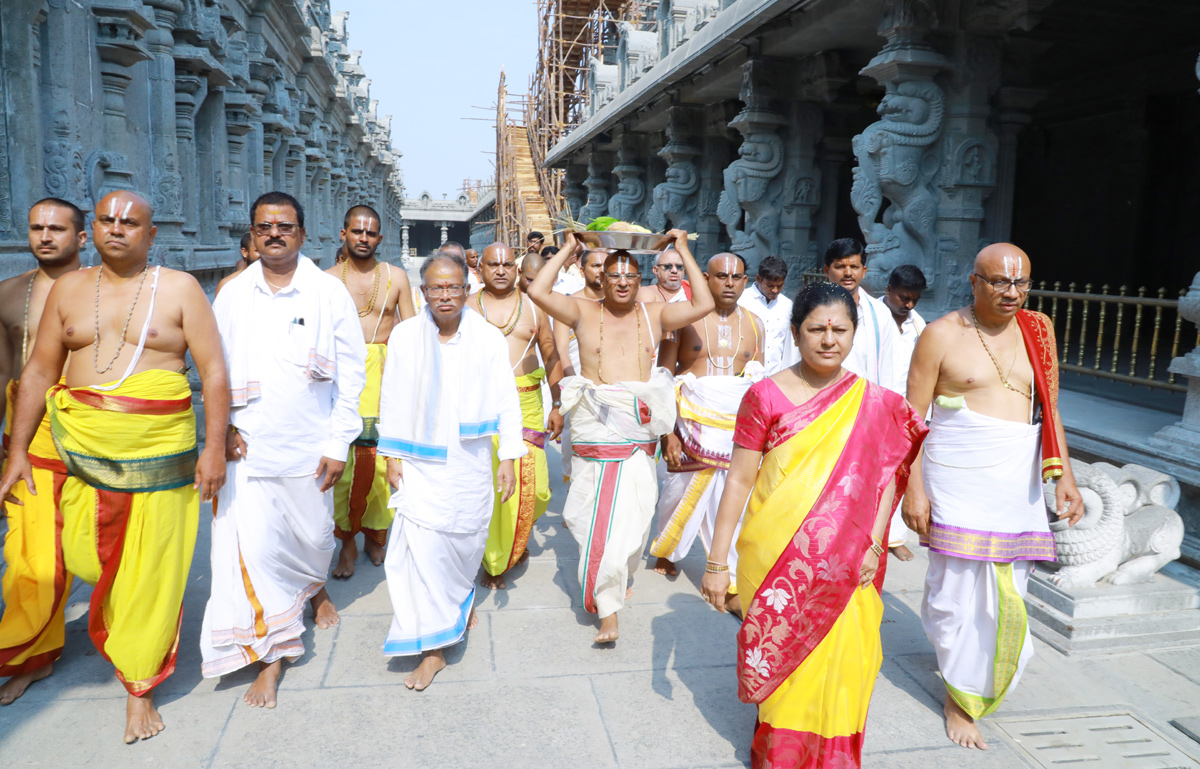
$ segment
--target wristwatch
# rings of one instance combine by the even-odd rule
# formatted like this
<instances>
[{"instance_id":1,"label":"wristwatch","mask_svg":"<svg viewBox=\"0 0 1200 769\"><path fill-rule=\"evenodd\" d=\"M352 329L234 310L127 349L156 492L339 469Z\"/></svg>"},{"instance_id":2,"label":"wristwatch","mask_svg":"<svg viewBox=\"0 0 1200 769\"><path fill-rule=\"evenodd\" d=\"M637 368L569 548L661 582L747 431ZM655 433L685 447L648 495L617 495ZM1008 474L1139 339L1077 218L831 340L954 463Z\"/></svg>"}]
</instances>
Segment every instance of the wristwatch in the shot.
<instances>
[{"instance_id":1,"label":"wristwatch","mask_svg":"<svg viewBox=\"0 0 1200 769\"><path fill-rule=\"evenodd\" d=\"M556 400L552 401L552 408L560 408L562 404L561 400Z\"/></svg>"}]
</instances>

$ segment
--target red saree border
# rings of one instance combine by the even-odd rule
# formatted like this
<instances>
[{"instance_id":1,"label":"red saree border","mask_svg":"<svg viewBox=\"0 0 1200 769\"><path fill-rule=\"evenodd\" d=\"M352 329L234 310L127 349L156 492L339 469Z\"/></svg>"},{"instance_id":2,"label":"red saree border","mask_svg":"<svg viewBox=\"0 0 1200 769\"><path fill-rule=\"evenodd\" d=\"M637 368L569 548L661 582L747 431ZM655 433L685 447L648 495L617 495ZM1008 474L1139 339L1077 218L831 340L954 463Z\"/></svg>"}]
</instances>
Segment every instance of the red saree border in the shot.
<instances>
[{"instance_id":1,"label":"red saree border","mask_svg":"<svg viewBox=\"0 0 1200 769\"><path fill-rule=\"evenodd\" d=\"M1042 449L1042 478L1044 482L1063 476L1063 456L1056 427L1059 383L1058 353L1052 320L1043 313L1023 309L1017 312L1016 318L1034 373L1034 384L1042 409L1041 443Z\"/></svg>"},{"instance_id":2,"label":"red saree border","mask_svg":"<svg viewBox=\"0 0 1200 769\"><path fill-rule=\"evenodd\" d=\"M587 551L584 555L586 559L585 574L582 587L584 608L590 613L598 614L595 598L596 580L608 537L622 465L618 462L602 463Z\"/></svg>"},{"instance_id":3,"label":"red saree border","mask_svg":"<svg viewBox=\"0 0 1200 769\"><path fill-rule=\"evenodd\" d=\"M829 632L857 589L859 566L872 541L871 531L880 499L889 482L896 480L893 510L905 491L911 465L929 429L900 396L866 381L865 390L849 436L823 490L753 596L738 635L739 699L749 703L761 703L802 664ZM888 562L882 559L873 584L881 594Z\"/></svg>"},{"instance_id":4,"label":"red saree border","mask_svg":"<svg viewBox=\"0 0 1200 769\"><path fill-rule=\"evenodd\" d=\"M864 736L862 732L843 736L825 737L813 733L772 727L768 724L758 723L751 747L751 769L859 769Z\"/></svg>"},{"instance_id":5,"label":"red saree border","mask_svg":"<svg viewBox=\"0 0 1200 769\"><path fill-rule=\"evenodd\" d=\"M33 656L18 664L8 664L11 660L37 643L58 614L67 598L67 575L62 547L63 516L61 510L61 491L67 477L64 469L63 473L55 473L53 481L53 495L55 515L55 565L54 588L55 600L46 622L27 642L9 648L0 648L0 677L20 675L31 672L58 659L62 651L62 646Z\"/></svg>"},{"instance_id":6,"label":"red saree border","mask_svg":"<svg viewBox=\"0 0 1200 769\"><path fill-rule=\"evenodd\" d=\"M73 399L80 403L97 409L111 412L156 415L167 415L179 413L189 410L192 404L190 396L178 399L146 399L102 393L88 388L69 388L59 383L50 389L48 397L61 390L66 390Z\"/></svg>"}]
</instances>

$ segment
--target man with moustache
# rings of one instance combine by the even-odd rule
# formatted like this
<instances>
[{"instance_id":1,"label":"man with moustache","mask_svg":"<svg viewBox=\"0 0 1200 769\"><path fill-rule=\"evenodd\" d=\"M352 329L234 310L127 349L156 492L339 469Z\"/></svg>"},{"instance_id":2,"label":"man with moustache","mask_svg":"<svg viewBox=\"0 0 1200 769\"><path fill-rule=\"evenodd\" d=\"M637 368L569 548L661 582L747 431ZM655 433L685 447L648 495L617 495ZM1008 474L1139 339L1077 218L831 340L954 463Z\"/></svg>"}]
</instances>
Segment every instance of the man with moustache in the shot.
<instances>
[{"instance_id":1,"label":"man with moustache","mask_svg":"<svg viewBox=\"0 0 1200 769\"><path fill-rule=\"evenodd\" d=\"M658 254L653 271L656 279L655 283L640 288L637 299L641 302L686 302L691 300L691 285L684 277L684 263L678 251L670 247Z\"/></svg>"},{"instance_id":2,"label":"man with moustache","mask_svg":"<svg viewBox=\"0 0 1200 769\"><path fill-rule=\"evenodd\" d=\"M366 555L373 565L380 566L384 560L387 531L393 517L386 503L390 496L384 458L377 455L380 390L388 337L397 322L414 316L409 280L405 272L377 259L376 252L382 241L380 217L372 207L362 204L351 207L345 214L341 234L347 259L325 271L345 286L356 306L363 337L367 345L366 382L359 400L358 410L362 420L362 431L352 443L343 473L334 487L335 536L343 542L332 577L346 579L353 575L358 552L356 537L362 531Z\"/></svg>"},{"instance_id":3,"label":"man with moustache","mask_svg":"<svg viewBox=\"0 0 1200 769\"><path fill-rule=\"evenodd\" d=\"M824 273L830 282L840 285L852 294L858 309L858 322L851 350L843 362L844 367L863 378L903 395L906 383L896 380L895 358L899 344L899 336L889 310L883 302L869 295L860 285L866 274L866 260L863 245L853 238L843 238L831 242L824 256Z\"/></svg>"},{"instance_id":4,"label":"man with moustache","mask_svg":"<svg viewBox=\"0 0 1200 769\"><path fill-rule=\"evenodd\" d=\"M649 552L656 557L655 572L669 576L677 575L676 563L686 557L699 533L707 553L711 546L715 521L733 451L733 430L741 400L750 386L764 376L762 343L766 336L761 319L739 305L747 280L744 260L734 253L720 253L709 259L704 276L716 307L703 318L679 329L674 340L663 340L657 363L675 375L678 415L674 432L663 437L662 448L669 473L661 492L658 507L658 534ZM731 585L726 605L731 612L740 613L736 582ZM728 561L731 574L736 574L736 552L731 544Z\"/></svg>"},{"instance_id":5,"label":"man with moustache","mask_svg":"<svg viewBox=\"0 0 1200 769\"><path fill-rule=\"evenodd\" d=\"M210 499L223 487L225 471L220 439L210 440L199 456L185 358L189 351L201 377L208 436L222 436L228 416L229 389L220 338L206 295L192 275L148 264L156 233L150 205L137 193L122 190L105 195L96 206L92 238L101 260L100 266L61 275L49 291L30 358L22 371L8 463L0 483L0 499L13 505L12 490L22 480L30 491L60 498L62 550L66 569L94 586L88 625L92 640L127 690L125 743L153 737L165 727L153 703L153 689L173 672L178 648L182 603L195 540L201 498ZM67 475L48 486L36 484L29 452L45 408L50 412L51 432Z\"/></svg>"},{"instance_id":6,"label":"man with moustache","mask_svg":"<svg viewBox=\"0 0 1200 769\"><path fill-rule=\"evenodd\" d=\"M229 483L221 492L212 523L211 588L201 631L202 675L211 679L258 662L259 674L243 698L250 707L275 707L283 660L303 655L304 607L311 600L316 627L327 630L340 618L325 588L335 544L332 489L343 473L349 448L364 426L357 409L365 381L366 347L356 307L344 285L300 253L305 240L303 208L291 195L269 191L251 205L251 226L260 260L229 283L213 305L229 371L232 408L228 424L208 433L211 446L224 434Z\"/></svg>"},{"instance_id":7,"label":"man with moustache","mask_svg":"<svg viewBox=\"0 0 1200 769\"><path fill-rule=\"evenodd\" d=\"M515 387L497 385L513 376L508 345L501 331L475 312L465 312L467 263L456 254L436 254L420 267L426 309L399 325L391 336L383 381L379 451L387 457L389 481L397 490L390 502L396 513L388 544L385 567L394 616L382 650L388 656L423 655L422 661L403 681L409 689L424 690L446 663L442 649L459 641L478 623L474 609L475 577L484 554L497 491L503 505L517 488L514 462L525 455L520 404ZM498 254L501 264L515 261L510 249ZM485 249L484 263L492 259Z\"/></svg>"},{"instance_id":8,"label":"man with moustache","mask_svg":"<svg viewBox=\"0 0 1200 769\"><path fill-rule=\"evenodd\" d=\"M541 384L549 371L558 371L559 358L548 319L516 286L516 256L508 245L497 242L484 249L480 262L484 288L468 298L467 307L500 331L505 339L511 373L521 406L523 439L528 452L517 461L517 492L503 502L497 493L483 560L485 573L481 584L488 589L506 589L505 573L528 558L527 544L535 522L545 511L551 497L544 449L546 440L557 438L563 427L558 380L548 382L553 404L548 416L544 411ZM525 255L522 271L541 261L540 254L532 252ZM497 453L500 448L497 438L494 442Z\"/></svg>"},{"instance_id":9,"label":"man with moustache","mask_svg":"<svg viewBox=\"0 0 1200 769\"><path fill-rule=\"evenodd\" d=\"M788 272L787 264L782 258L773 255L765 257L759 264L755 282L741 294L739 305L751 311L761 319L765 326L765 334L763 342L765 373L770 376L796 363L799 358L799 352L792 338L790 325L793 302L782 294Z\"/></svg>"},{"instance_id":10,"label":"man with moustache","mask_svg":"<svg viewBox=\"0 0 1200 769\"><path fill-rule=\"evenodd\" d=\"M54 446L48 417L42 419L30 444L29 457L35 484L45 491L33 496L24 483L18 483L11 493L20 502L7 507L8 534L3 540L3 558L8 567L3 573L0 625L0 676L11 676L0 689L0 705L9 705L23 694L29 685L50 675L65 643L64 610L72 578L63 565L61 541L57 525L58 508L51 490L56 476L64 477L66 470ZM0 283L0 401L5 404L5 450L9 443L19 379L33 344L51 286L59 277L80 269L79 251L87 241L82 210L69 202L47 197L31 206L28 218L29 247L38 263L34 269Z\"/></svg>"},{"instance_id":11,"label":"man with moustache","mask_svg":"<svg viewBox=\"0 0 1200 769\"><path fill-rule=\"evenodd\" d=\"M592 249L585 252L581 260L585 285L569 295L576 298L593 301L600 301L603 297L604 262L608 254L606 249ZM571 327L552 321L556 348L559 352L559 359L564 377L578 375L580 368L579 346L575 332ZM564 414L564 424L561 436L563 483L569 485L572 475L571 470L573 462L570 433L570 420L568 414Z\"/></svg>"},{"instance_id":12,"label":"man with moustache","mask_svg":"<svg viewBox=\"0 0 1200 769\"><path fill-rule=\"evenodd\" d=\"M710 313L713 299L689 250L686 231L674 230L667 233L693 282L694 292L690 303L640 302L636 299L642 276L637 258L622 250L609 254L605 262L604 299L598 302L558 294L551 291L554 275L579 246L570 233L563 248L531 284L529 298L558 321L573 329L579 338L580 375L562 380L563 406L571 413L574 457L572 483L563 516L582 550L578 570L585 610L600 615L600 627L592 642L600 644L615 642L618 637L617 613L626 601L630 566L639 562L657 503L656 459L659 439L675 426L675 398L671 373L654 365L654 352L664 332L676 330Z\"/></svg>"}]
</instances>

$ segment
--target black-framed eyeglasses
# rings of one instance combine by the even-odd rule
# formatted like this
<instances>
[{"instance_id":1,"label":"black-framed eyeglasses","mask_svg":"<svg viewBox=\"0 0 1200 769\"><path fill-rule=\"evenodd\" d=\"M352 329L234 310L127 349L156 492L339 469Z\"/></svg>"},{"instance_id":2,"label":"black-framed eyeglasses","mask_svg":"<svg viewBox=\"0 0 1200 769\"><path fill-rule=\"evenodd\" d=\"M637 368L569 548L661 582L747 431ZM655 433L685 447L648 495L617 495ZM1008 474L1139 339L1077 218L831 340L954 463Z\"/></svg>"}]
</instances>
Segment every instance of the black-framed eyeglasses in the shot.
<instances>
[{"instance_id":1,"label":"black-framed eyeglasses","mask_svg":"<svg viewBox=\"0 0 1200 769\"><path fill-rule=\"evenodd\" d=\"M1015 287L1018 292L1024 293L1029 291L1032 286L1032 280L1025 278L1014 280L1005 279L995 280L988 280L985 276L975 273L975 276L992 287L997 293L1004 293L1011 287Z\"/></svg>"},{"instance_id":2,"label":"black-framed eyeglasses","mask_svg":"<svg viewBox=\"0 0 1200 769\"><path fill-rule=\"evenodd\" d=\"M256 233L261 236L267 236L271 234L273 230L278 230L279 234L286 236L292 235L297 229L298 225L292 222L264 222L254 224L253 228Z\"/></svg>"}]
</instances>

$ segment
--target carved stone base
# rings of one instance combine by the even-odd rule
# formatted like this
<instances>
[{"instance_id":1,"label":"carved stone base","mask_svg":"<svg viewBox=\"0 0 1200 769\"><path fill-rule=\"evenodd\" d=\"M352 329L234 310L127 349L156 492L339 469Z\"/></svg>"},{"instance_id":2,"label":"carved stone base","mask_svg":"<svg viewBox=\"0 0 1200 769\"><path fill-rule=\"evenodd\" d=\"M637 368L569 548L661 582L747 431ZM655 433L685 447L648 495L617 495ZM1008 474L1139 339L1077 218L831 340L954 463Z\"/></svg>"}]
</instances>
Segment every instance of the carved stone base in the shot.
<instances>
[{"instance_id":1,"label":"carved stone base","mask_svg":"<svg viewBox=\"0 0 1200 769\"><path fill-rule=\"evenodd\" d=\"M1200 574L1177 562L1164 567L1151 582L1138 585L1120 586L1105 585L1085 588L1064 589L1050 583L1046 572L1037 569L1031 577L1026 600L1030 630L1039 639L1068 656L1085 656L1192 646L1200 646Z\"/></svg>"}]
</instances>

